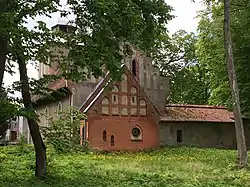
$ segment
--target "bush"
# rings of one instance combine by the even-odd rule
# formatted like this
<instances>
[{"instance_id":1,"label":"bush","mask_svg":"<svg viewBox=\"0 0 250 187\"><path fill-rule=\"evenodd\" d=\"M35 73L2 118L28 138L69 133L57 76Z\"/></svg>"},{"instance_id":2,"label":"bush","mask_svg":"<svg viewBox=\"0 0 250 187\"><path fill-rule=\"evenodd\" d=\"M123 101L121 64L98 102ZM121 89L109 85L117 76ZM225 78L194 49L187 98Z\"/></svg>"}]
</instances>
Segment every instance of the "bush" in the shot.
<instances>
[{"instance_id":1,"label":"bush","mask_svg":"<svg viewBox=\"0 0 250 187\"><path fill-rule=\"evenodd\" d=\"M85 119L85 115L79 112L79 110L73 107L68 107L68 108L61 110L63 111L58 111L58 116L56 119L52 120L48 127L42 127L42 133L47 143L52 145L56 151L57 151L61 153L63 152L76 151L84 150L82 149L87 147L85 146L81 146L79 145L80 141L80 132L79 134L80 126L80 121L81 119Z\"/></svg>"}]
</instances>

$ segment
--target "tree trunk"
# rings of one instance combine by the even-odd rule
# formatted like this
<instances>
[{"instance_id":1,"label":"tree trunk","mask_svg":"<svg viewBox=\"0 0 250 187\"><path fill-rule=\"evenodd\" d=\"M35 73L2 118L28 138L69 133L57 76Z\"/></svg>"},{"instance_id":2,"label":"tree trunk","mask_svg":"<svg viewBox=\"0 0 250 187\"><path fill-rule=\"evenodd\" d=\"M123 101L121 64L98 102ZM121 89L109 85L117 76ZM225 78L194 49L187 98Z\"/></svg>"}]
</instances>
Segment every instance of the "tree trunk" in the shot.
<instances>
[{"instance_id":1,"label":"tree trunk","mask_svg":"<svg viewBox=\"0 0 250 187\"><path fill-rule=\"evenodd\" d=\"M237 143L238 157L238 163L240 168L246 167L247 165L247 152L245 139L243 122L242 119L240 107L239 91L238 89L235 71L234 65L233 52L232 41L230 29L230 0L224 0L224 33L225 39L224 37L226 55L227 59L227 63L228 73L231 91L233 104L233 108L235 123L235 127Z\"/></svg>"},{"instance_id":2,"label":"tree trunk","mask_svg":"<svg viewBox=\"0 0 250 187\"><path fill-rule=\"evenodd\" d=\"M36 169L35 176L41 178L45 177L46 173L46 148L42 139L39 129L38 125L35 119L28 119L28 123L31 135L35 149L36 155ZM25 108L28 112L34 113L34 109L32 104L30 90L27 73L27 69L25 61L20 57L19 56L17 60L19 65L20 78L22 94L23 101Z\"/></svg>"},{"instance_id":3,"label":"tree trunk","mask_svg":"<svg viewBox=\"0 0 250 187\"><path fill-rule=\"evenodd\" d=\"M0 37L0 89L3 84L3 80L5 69L6 60L7 50L7 43L6 38L2 37Z\"/></svg>"},{"instance_id":4,"label":"tree trunk","mask_svg":"<svg viewBox=\"0 0 250 187\"><path fill-rule=\"evenodd\" d=\"M7 49L8 42L8 38L5 34L1 33L0 40L0 89L3 83L3 79L5 70L6 63ZM5 12L7 10L5 10L8 5L9 5L10 1L8 0L0 0L0 14Z\"/></svg>"}]
</instances>

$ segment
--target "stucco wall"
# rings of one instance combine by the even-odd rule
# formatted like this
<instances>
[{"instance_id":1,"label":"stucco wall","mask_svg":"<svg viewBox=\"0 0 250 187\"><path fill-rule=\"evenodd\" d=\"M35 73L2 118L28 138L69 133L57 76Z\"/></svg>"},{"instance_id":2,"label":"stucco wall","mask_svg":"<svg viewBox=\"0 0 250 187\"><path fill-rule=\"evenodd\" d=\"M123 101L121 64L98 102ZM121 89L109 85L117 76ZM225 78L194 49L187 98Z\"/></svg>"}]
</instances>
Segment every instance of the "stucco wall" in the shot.
<instances>
[{"instance_id":1,"label":"stucco wall","mask_svg":"<svg viewBox=\"0 0 250 187\"><path fill-rule=\"evenodd\" d=\"M57 117L57 113L59 102L61 102L62 106L62 108L68 108L66 107L70 106L70 96L66 96L66 97L59 99L61 100L55 101L50 101L44 102L44 105L36 106L35 108L36 112L39 116L39 125L44 125L52 119L56 117ZM45 118L45 115L47 109L47 114Z\"/></svg>"},{"instance_id":2,"label":"stucco wall","mask_svg":"<svg viewBox=\"0 0 250 187\"><path fill-rule=\"evenodd\" d=\"M161 122L159 126L160 142L161 146L168 146L184 144L185 145L194 145L204 147L219 147L232 148L236 148L236 144L234 127L234 123L214 123L192 122L181 122L163 123ZM177 130L182 130L182 134L183 142L178 144L177 139Z\"/></svg>"},{"instance_id":3,"label":"stucco wall","mask_svg":"<svg viewBox=\"0 0 250 187\"><path fill-rule=\"evenodd\" d=\"M88 96L94 89L96 85L96 83L85 82L83 83L79 83L75 84L75 88L74 101L74 106L78 108L79 108Z\"/></svg>"}]
</instances>

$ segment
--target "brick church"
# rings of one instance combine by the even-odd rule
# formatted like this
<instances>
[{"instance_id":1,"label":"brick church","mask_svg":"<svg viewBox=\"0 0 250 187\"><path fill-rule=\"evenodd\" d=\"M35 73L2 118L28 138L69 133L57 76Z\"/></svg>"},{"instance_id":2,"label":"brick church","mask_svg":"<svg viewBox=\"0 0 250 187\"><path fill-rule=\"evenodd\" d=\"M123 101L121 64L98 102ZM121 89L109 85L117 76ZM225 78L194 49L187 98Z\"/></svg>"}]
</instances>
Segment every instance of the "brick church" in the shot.
<instances>
[{"instance_id":1,"label":"brick church","mask_svg":"<svg viewBox=\"0 0 250 187\"><path fill-rule=\"evenodd\" d=\"M182 105L166 104L167 97L169 93L169 78L160 76L160 72L158 68L154 66L151 59L143 54L138 49L133 49L133 55L125 60L123 64L124 73L120 82L111 82L109 73L104 77L95 79L93 76L85 82L75 83L65 80L57 80L49 84L48 87L56 91L61 91L65 93L63 96L57 97L57 101L43 98L35 99L35 106L37 114L40 116L40 125L48 125L50 120L57 117L57 111L68 106L74 106L87 115L87 118L80 132L81 139L89 142L92 147L107 150L136 150L156 148L162 146L169 146L182 144L189 145L196 145L204 147L217 147L236 148L233 114L223 107L191 105ZM39 71L39 78L46 74L54 74L59 71L56 66L48 67L40 62ZM64 30L71 29L70 26L59 24L52 28ZM108 85L111 89L105 89ZM67 56L68 51L64 50ZM246 127L248 135L248 127Z\"/></svg>"}]
</instances>

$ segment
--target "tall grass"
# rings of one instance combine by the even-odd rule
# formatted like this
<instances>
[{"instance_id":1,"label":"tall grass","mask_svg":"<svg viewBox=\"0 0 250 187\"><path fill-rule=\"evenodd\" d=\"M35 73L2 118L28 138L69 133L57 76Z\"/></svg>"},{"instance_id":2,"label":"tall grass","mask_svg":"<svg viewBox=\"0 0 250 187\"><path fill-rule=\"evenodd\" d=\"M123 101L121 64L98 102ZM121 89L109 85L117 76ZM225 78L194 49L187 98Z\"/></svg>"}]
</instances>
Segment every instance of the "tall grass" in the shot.
<instances>
[{"instance_id":1,"label":"tall grass","mask_svg":"<svg viewBox=\"0 0 250 187\"><path fill-rule=\"evenodd\" d=\"M175 187L210 186L219 187L223 186L228 187L235 186L250 186L250 171L246 170L238 170L235 166L235 158L236 152L231 150L204 149L184 147L178 148L169 148L153 151L134 153L118 153L98 154L93 152L83 153L58 154L51 148L48 149L48 178L44 181L40 181L34 178L35 160L33 146L26 146L20 150L19 146L9 146L7 147L0 147L0 186L6 187L11 186L15 187L18 186L38 186L45 187L49 186L58 187L82 186L91 187L147 187Z\"/></svg>"}]
</instances>

